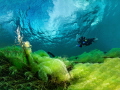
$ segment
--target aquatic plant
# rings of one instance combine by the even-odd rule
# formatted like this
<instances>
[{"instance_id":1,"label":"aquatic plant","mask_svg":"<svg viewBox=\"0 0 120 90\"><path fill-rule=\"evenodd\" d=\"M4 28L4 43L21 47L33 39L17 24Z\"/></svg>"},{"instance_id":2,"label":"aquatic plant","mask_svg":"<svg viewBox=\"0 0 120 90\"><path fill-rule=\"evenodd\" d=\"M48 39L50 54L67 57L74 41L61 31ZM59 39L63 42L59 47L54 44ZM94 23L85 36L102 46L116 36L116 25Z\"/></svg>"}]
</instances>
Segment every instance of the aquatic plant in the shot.
<instances>
[{"instance_id":1,"label":"aquatic plant","mask_svg":"<svg viewBox=\"0 0 120 90\"><path fill-rule=\"evenodd\" d=\"M115 90L119 90L120 86L120 80L119 76L120 72L119 70L120 66L120 58L104 58L103 63L81 63L74 61L70 62L65 58L60 57L56 58L51 58L48 56L40 56L40 54L32 52L31 54L30 52L30 64L28 65L24 61L24 64L21 63L22 67L21 67L17 64L21 61L23 62L23 61L22 57L26 58L25 57L24 55L17 55L15 54L20 54L22 49L20 47L12 46L10 47L8 47L0 49L0 59L0 81L1 79L0 87L4 90L9 88L10 89L37 89L50 90L51 88L55 90L64 90L62 89L69 90L113 90L113 87ZM71 66L72 65L71 69L69 69L69 73L67 70L69 66ZM9 53L5 51L7 50L10 52ZM17 53L13 51L17 50ZM16 61L14 58L16 58L17 57ZM17 49L12 49L15 48ZM66 67L67 64L67 69ZM13 52L13 56L12 54ZM70 72L70 76L69 74ZM69 84L68 82L69 80Z\"/></svg>"},{"instance_id":2,"label":"aquatic plant","mask_svg":"<svg viewBox=\"0 0 120 90\"><path fill-rule=\"evenodd\" d=\"M0 67L0 72L2 72L1 78L0 79L3 83L2 82L1 87L4 89L8 89L10 86L12 89L12 84L14 80L15 79L19 79L15 81L17 82L21 82L22 79L25 79L23 80L25 83L32 80L33 82L31 82L28 88L33 88L34 83L39 81L40 82L40 86L38 85L40 87L35 87L38 88L43 88L45 86L45 88L51 87L51 85L54 89L53 85L56 85L57 89L59 86L59 84L63 86L60 86L64 88L65 84L70 78L70 76L67 70L66 66L62 60L54 58L50 58L49 56L40 56L40 54L38 53L30 53L29 62L29 64L23 61L24 57L25 59L24 52L21 53L21 49L22 50L20 47L10 46L12 47L7 47L0 49L1 54L0 57L4 57L5 58L0 58L0 62L2 65ZM11 81L11 83L7 81L2 80L3 79L4 75L6 76L6 72L7 73L9 74L7 76L12 78ZM15 89L18 89L19 86L23 90L25 86L27 88L26 85L23 84L19 85L16 83L16 86L13 85L14 90ZM46 82L49 83L48 85L44 85ZM16 49L14 48L17 48L17 52L15 52ZM6 51L7 49L9 52L9 53ZM7 77L4 78L6 78L6 80L8 80ZM2 87L6 87L7 88L4 88ZM4 63L8 62L7 63L7 64ZM3 73L4 70L5 73ZM14 78L15 77L17 78ZM56 83L58 84L55 84Z\"/></svg>"},{"instance_id":3,"label":"aquatic plant","mask_svg":"<svg viewBox=\"0 0 120 90\"><path fill-rule=\"evenodd\" d=\"M42 57L49 57L49 55L47 54L48 53L43 50L39 50L33 53L36 54Z\"/></svg>"},{"instance_id":4,"label":"aquatic plant","mask_svg":"<svg viewBox=\"0 0 120 90\"><path fill-rule=\"evenodd\" d=\"M112 48L111 50L106 53L104 57L114 58L115 57L120 57L120 48Z\"/></svg>"},{"instance_id":5,"label":"aquatic plant","mask_svg":"<svg viewBox=\"0 0 120 90\"><path fill-rule=\"evenodd\" d=\"M71 57L68 59L81 63L79 62L84 63L88 62L91 63L102 63L104 60L104 52L103 52L99 50L95 49L96 50L93 50L87 53L88 52L84 52L83 54L76 56Z\"/></svg>"},{"instance_id":6,"label":"aquatic plant","mask_svg":"<svg viewBox=\"0 0 120 90\"><path fill-rule=\"evenodd\" d=\"M120 66L120 58L107 58L104 63L99 64L97 63L93 64L89 63L85 64L79 64L75 65L73 69L70 73L73 78L72 84L68 87L68 90L111 90L115 89L113 90L118 90L120 89L119 84L120 86L120 80L119 76L120 72L119 70Z\"/></svg>"},{"instance_id":7,"label":"aquatic plant","mask_svg":"<svg viewBox=\"0 0 120 90\"><path fill-rule=\"evenodd\" d=\"M7 46L9 47L2 48L0 49L0 53L4 55L1 55L0 58L3 57L5 57L5 60L7 60L18 69L22 69L27 63L26 59L23 52L21 48L16 46Z\"/></svg>"}]
</instances>

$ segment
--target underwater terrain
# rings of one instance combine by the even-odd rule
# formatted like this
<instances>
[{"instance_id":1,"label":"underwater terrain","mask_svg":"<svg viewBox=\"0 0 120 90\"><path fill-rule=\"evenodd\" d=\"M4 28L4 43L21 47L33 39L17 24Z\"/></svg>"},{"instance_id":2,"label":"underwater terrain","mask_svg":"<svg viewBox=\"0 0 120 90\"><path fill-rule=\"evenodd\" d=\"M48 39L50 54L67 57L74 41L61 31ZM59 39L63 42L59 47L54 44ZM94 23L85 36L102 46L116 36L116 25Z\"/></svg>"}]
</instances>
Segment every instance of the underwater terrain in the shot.
<instances>
[{"instance_id":1,"label":"underwater terrain","mask_svg":"<svg viewBox=\"0 0 120 90\"><path fill-rule=\"evenodd\" d=\"M120 1L118 0L0 0L0 62L0 90L120 90L120 22ZM88 46L78 47L77 39L82 36L89 38L97 38L97 41Z\"/></svg>"},{"instance_id":2,"label":"underwater terrain","mask_svg":"<svg viewBox=\"0 0 120 90\"><path fill-rule=\"evenodd\" d=\"M39 50L35 52L27 53L28 57L26 59L25 51L24 53L23 49L17 46L7 46L9 47L1 48L0 51L0 90L120 90L120 48L114 48L109 51L110 52L105 53L99 50L93 50L87 53L85 51L83 54L76 56L68 57L70 58L64 57L57 57L51 58L48 53L42 50ZM26 50L30 51L27 49L26 49ZM26 60L28 59L29 61Z\"/></svg>"}]
</instances>

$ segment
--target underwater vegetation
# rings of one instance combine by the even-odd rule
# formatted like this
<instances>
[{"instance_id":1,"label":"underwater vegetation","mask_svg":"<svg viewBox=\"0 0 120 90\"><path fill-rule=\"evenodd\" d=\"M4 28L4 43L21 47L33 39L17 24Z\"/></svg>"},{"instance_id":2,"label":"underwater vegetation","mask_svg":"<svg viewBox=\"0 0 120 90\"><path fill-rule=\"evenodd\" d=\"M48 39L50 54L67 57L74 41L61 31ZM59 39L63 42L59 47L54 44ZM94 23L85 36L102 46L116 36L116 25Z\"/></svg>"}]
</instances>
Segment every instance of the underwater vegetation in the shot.
<instances>
[{"instance_id":1,"label":"underwater vegetation","mask_svg":"<svg viewBox=\"0 0 120 90\"><path fill-rule=\"evenodd\" d=\"M104 58L104 52L103 52L99 50L96 49L89 52L90 53L85 52L82 54L77 56L73 56L69 58L69 60L73 60L80 63L80 62L83 63L87 63L85 62L92 63L102 63L104 60L103 56Z\"/></svg>"},{"instance_id":2,"label":"underwater vegetation","mask_svg":"<svg viewBox=\"0 0 120 90\"><path fill-rule=\"evenodd\" d=\"M31 55L33 61L29 62L33 64L28 65L25 56L21 47L15 46L7 46L9 47L1 48L0 51L0 86L1 90L9 90L7 89L13 90L17 89L18 90L33 90L35 89L40 90L38 89L45 90L120 90L120 76L119 78L120 72L120 60L119 55L120 53L119 48L114 48L109 51L110 52L104 53L99 50L94 50L90 52L86 53L84 53L75 57L75 60L73 57L68 58L62 57L57 57L51 58L45 51L41 50L35 51L37 52L32 52ZM89 57L90 62L89 62L87 57ZM78 57L77 60L76 59L75 61L76 57ZM84 54L86 54L86 59L85 56ZM93 57L90 55L94 55ZM91 59L93 59L93 63L92 61Z\"/></svg>"},{"instance_id":3,"label":"underwater vegetation","mask_svg":"<svg viewBox=\"0 0 120 90\"><path fill-rule=\"evenodd\" d=\"M84 52L83 54L76 56L68 57L70 58L64 57L55 57L51 58L48 53L43 50L40 50L33 52L32 51L30 43L27 41L22 41L23 37L21 37L20 32L18 27L17 32L17 38L19 46L10 46L2 48L0 48L0 90L120 90L120 57L120 48L114 48L109 51L105 53L99 50L93 50L90 52Z\"/></svg>"},{"instance_id":4,"label":"underwater vegetation","mask_svg":"<svg viewBox=\"0 0 120 90\"><path fill-rule=\"evenodd\" d=\"M56 85L57 88L58 84L60 89L60 85L64 86L70 78L70 76L67 70L66 66L63 61L57 58L50 58L50 57L45 51L41 50L31 53L32 60L31 60L29 65L28 66L27 61L21 48L16 46L8 46L10 47L1 48L0 51L0 77L1 83L0 81L0 86L2 90L13 89L40 89L47 90L51 87L55 85ZM28 88L27 86L28 84Z\"/></svg>"},{"instance_id":5,"label":"underwater vegetation","mask_svg":"<svg viewBox=\"0 0 120 90\"><path fill-rule=\"evenodd\" d=\"M120 69L119 71L120 65L120 58L109 58L105 59L104 63L98 64L100 63L89 64L91 63L82 64L78 64L74 66L73 70L70 71L71 75L75 80L72 83L68 88L68 90L120 90Z\"/></svg>"}]
</instances>

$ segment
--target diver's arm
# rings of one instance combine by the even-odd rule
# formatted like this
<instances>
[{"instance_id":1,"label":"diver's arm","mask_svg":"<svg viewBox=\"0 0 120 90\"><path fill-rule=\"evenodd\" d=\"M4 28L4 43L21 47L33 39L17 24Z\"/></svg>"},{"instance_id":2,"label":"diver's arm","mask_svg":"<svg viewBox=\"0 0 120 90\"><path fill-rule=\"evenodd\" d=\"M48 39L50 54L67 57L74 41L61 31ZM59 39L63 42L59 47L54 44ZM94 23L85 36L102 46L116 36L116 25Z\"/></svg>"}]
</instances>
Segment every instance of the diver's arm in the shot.
<instances>
[{"instance_id":1,"label":"diver's arm","mask_svg":"<svg viewBox=\"0 0 120 90\"><path fill-rule=\"evenodd\" d=\"M81 45L77 45L75 46L82 47L82 45Z\"/></svg>"}]
</instances>

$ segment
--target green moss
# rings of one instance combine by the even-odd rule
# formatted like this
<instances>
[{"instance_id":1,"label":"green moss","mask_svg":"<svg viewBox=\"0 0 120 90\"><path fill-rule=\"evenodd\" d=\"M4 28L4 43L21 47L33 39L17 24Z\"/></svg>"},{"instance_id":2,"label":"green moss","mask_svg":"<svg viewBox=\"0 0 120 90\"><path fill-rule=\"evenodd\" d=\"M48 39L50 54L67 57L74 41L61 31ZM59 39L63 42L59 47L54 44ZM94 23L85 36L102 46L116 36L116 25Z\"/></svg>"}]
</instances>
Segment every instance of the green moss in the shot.
<instances>
[{"instance_id":1,"label":"green moss","mask_svg":"<svg viewBox=\"0 0 120 90\"><path fill-rule=\"evenodd\" d=\"M23 51L24 50L19 47L14 46L10 47L7 47L0 49L0 62L2 66L1 65L0 70L2 73L5 69L6 71L5 73L1 74L0 75L4 75L7 73L6 72L12 75L15 76L15 75L20 77L16 77L18 78L16 79L21 78L22 81L24 77L29 81L30 79L30 82L33 78L37 78L33 81L37 83L39 87L35 86L35 87L39 88L39 89L43 87L48 90L52 89L55 90L63 89L70 90L113 90L113 87L115 90L119 90L120 86L120 76L119 78L120 72L120 58L113 58L115 57L119 57L119 49L114 49L105 54L101 51L99 50L94 50L90 52L86 53L86 52L80 55L70 58L69 59L64 57L63 59L62 57L50 58L49 55L44 51L37 51L32 53L32 52L28 53L28 59L30 63L29 65L27 64L26 59ZM23 74L20 74L21 76L19 76L18 72L19 74L21 70L24 70L25 68L26 70L21 72ZM69 85L65 83L68 81L70 82L70 86L65 86L67 85ZM39 86L39 83L36 81L39 81L42 86ZM24 82L23 84L21 83L22 86L24 87ZM3 62L6 65L2 65ZM7 62L7 63L3 61L6 60ZM11 63L12 64L8 64L8 62ZM31 87L28 86L30 90ZM68 71L67 69L69 69L69 73ZM7 71L6 69L8 67ZM14 81L13 79L15 78L11 79ZM68 89L65 88L69 87L68 88ZM32 48L27 48L30 49ZM9 87L4 87L7 88ZM70 70L69 68L70 66Z\"/></svg>"},{"instance_id":2,"label":"green moss","mask_svg":"<svg viewBox=\"0 0 120 90\"><path fill-rule=\"evenodd\" d=\"M4 53L0 51L0 58L1 60L6 58L4 54L2 54Z\"/></svg>"},{"instance_id":3,"label":"green moss","mask_svg":"<svg viewBox=\"0 0 120 90\"><path fill-rule=\"evenodd\" d=\"M120 48L113 48L105 54L105 57L109 57L112 58L116 57L120 57Z\"/></svg>"},{"instance_id":4,"label":"green moss","mask_svg":"<svg viewBox=\"0 0 120 90\"><path fill-rule=\"evenodd\" d=\"M104 55L104 53L102 51L95 49L97 50L91 50L93 51L86 53L88 52L84 52L83 54L76 56L70 58L70 60L76 61L80 63L80 62L83 63L88 63L86 62L93 63L100 63L104 61L104 57L103 59Z\"/></svg>"},{"instance_id":5,"label":"green moss","mask_svg":"<svg viewBox=\"0 0 120 90\"><path fill-rule=\"evenodd\" d=\"M73 82L72 85L69 86L68 90L113 90L114 87L114 90L119 90L120 78L119 79L120 70L119 72L120 64L120 58L107 58L104 63L98 64L77 64L70 73L71 73L72 77L77 78L75 77L79 78L74 80L77 80Z\"/></svg>"},{"instance_id":6,"label":"green moss","mask_svg":"<svg viewBox=\"0 0 120 90\"><path fill-rule=\"evenodd\" d=\"M69 61L67 57L56 57L56 59L60 59L63 63L64 61L64 63L68 69L73 63L73 61Z\"/></svg>"},{"instance_id":7,"label":"green moss","mask_svg":"<svg viewBox=\"0 0 120 90\"><path fill-rule=\"evenodd\" d=\"M48 79L47 75L51 75L52 79L57 78L58 83L60 81L66 81L70 79L69 73L68 72L66 68L66 66L62 61L58 59L54 59L49 57L38 57L37 60L34 61L38 63L37 66L37 68L39 72L38 74L39 78L43 79L45 81L49 80Z\"/></svg>"},{"instance_id":8,"label":"green moss","mask_svg":"<svg viewBox=\"0 0 120 90\"><path fill-rule=\"evenodd\" d=\"M43 50L39 50L33 53L37 54L42 57L49 57L49 55L47 54L48 53Z\"/></svg>"},{"instance_id":9,"label":"green moss","mask_svg":"<svg viewBox=\"0 0 120 90\"><path fill-rule=\"evenodd\" d=\"M16 46L7 46L9 47L1 48L0 51L6 58L6 60L10 60L9 61L12 65L16 66L17 69L22 69L26 64L26 59L21 48Z\"/></svg>"}]
</instances>

